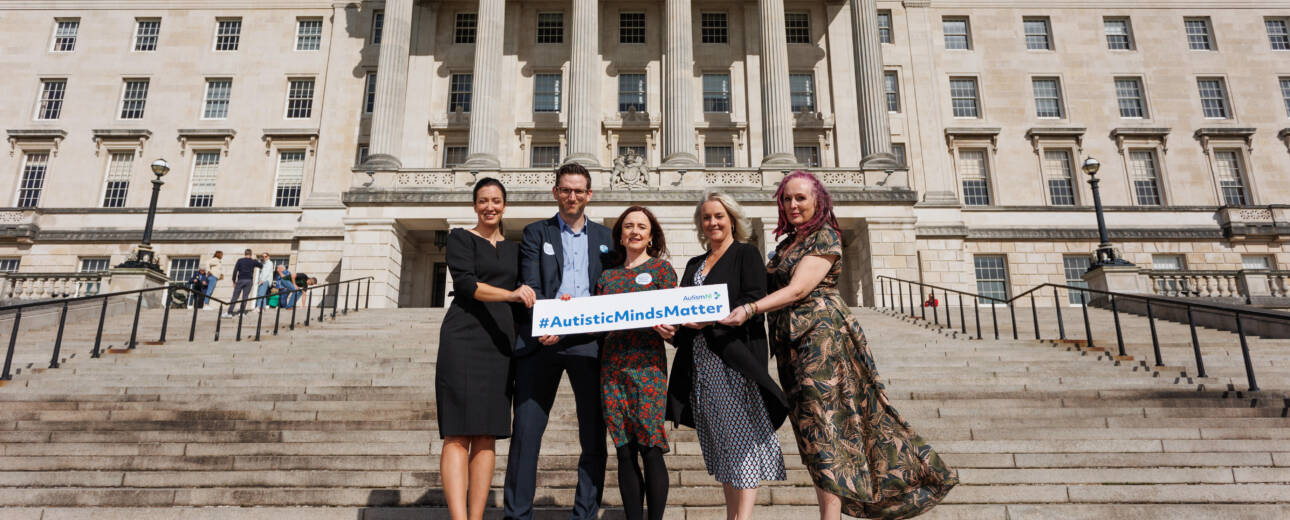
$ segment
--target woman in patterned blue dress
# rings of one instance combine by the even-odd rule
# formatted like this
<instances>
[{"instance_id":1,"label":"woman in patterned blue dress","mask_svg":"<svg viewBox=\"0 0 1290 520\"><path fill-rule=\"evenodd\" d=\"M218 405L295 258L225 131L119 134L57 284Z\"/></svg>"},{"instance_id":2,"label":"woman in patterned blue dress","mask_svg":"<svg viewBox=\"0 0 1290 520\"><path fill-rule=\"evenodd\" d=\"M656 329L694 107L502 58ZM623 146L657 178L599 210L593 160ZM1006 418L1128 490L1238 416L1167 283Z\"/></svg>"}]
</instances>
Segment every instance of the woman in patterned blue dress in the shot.
<instances>
[{"instance_id":1,"label":"woman in patterned blue dress","mask_svg":"<svg viewBox=\"0 0 1290 520\"><path fill-rule=\"evenodd\" d=\"M664 327L664 335L675 333L673 341L677 348L668 393L668 419L697 429L707 472L723 485L728 520L747 520L751 516L761 481L786 480L784 461L775 430L784 422L788 408L787 398L768 374L768 345L763 321L759 318L736 327L713 324L690 324L680 327ZM701 244L709 251L688 261L681 285L726 284L732 308L756 300L766 295L766 275L758 248L748 243L750 227L741 207L731 196L711 191L695 209L695 222Z\"/></svg>"}]
</instances>

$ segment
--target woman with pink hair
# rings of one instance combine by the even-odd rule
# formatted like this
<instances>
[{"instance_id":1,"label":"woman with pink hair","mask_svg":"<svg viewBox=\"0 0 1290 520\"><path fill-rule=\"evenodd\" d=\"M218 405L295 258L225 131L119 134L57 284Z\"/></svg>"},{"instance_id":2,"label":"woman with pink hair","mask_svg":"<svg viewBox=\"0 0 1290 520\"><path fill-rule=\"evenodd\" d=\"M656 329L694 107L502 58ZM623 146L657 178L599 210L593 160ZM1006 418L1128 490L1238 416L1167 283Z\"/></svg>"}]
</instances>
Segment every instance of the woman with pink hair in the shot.
<instances>
[{"instance_id":1,"label":"woman with pink hair","mask_svg":"<svg viewBox=\"0 0 1290 520\"><path fill-rule=\"evenodd\" d=\"M843 301L836 285L841 272L842 241L830 194L813 174L797 170L783 180L776 194L779 217L775 236L788 235L776 248L767 268L772 292L755 302L742 304L720 323L737 327L758 313L769 313L771 351L777 359L779 375L790 405L790 418L803 460L815 484L821 520L839 520L841 513L864 518L896 519L914 517L936 506L959 480L957 476L890 405L861 327Z\"/></svg>"}]
</instances>

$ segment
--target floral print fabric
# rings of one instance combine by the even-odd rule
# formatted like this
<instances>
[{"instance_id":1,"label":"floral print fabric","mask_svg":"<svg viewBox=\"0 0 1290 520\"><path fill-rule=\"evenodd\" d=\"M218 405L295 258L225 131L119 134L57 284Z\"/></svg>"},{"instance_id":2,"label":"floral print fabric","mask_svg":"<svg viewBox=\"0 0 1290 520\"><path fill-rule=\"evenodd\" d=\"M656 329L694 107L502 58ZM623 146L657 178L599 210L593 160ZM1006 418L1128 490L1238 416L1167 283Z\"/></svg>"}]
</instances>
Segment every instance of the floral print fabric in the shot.
<instances>
[{"instance_id":1,"label":"floral print fabric","mask_svg":"<svg viewBox=\"0 0 1290 520\"><path fill-rule=\"evenodd\" d=\"M770 314L771 349L777 360L779 376L790 403L790 419L798 441L801 456L816 486L840 497L844 514L867 518L896 519L914 517L936 506L958 481L958 476L891 406L859 323L842 300L836 284L841 273L842 243L838 232L827 225L795 244L793 235L780 244L768 265L771 291L787 286L798 263L807 256L832 256L836 258L824 279L807 297Z\"/></svg>"}]
</instances>

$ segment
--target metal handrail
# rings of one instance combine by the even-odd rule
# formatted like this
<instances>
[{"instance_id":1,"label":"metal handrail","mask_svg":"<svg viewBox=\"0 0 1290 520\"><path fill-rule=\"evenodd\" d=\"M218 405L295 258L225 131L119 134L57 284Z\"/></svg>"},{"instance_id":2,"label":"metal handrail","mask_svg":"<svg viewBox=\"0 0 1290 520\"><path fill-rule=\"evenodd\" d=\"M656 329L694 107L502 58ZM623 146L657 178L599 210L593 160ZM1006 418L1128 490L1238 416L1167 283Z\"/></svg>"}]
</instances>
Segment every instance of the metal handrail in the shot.
<instances>
[{"instance_id":1,"label":"metal handrail","mask_svg":"<svg viewBox=\"0 0 1290 520\"><path fill-rule=\"evenodd\" d=\"M904 292L896 291L893 296L891 288L905 285L911 298L910 317L920 318L913 310L913 288L917 286L920 303L926 288L933 297L938 290L947 296L951 293L959 295L960 331L967 333L962 300L964 295L1006 304L1012 319L1013 339L1018 339L1014 303L1021 298L1029 298L1036 340L1042 339L1037 310L1036 296L1042 288L1051 288L1059 332L1059 339L1066 340L1065 326L1061 312L1062 305L1059 290L1076 291L1080 296L1086 345L1093 348L1095 344L1088 314L1089 295L1106 296L1113 315L1118 355L1122 358L1127 357L1120 317L1118 299L1136 300L1145 304L1146 315L1151 333L1155 366L1165 366L1163 362L1153 305L1160 306L1183 307L1186 312L1198 377L1207 377L1193 312L1198 309L1210 312L1233 315L1240 343L1249 391L1259 391L1242 318L1257 318L1290 323L1290 316L1261 310L1249 310L1142 294L1123 293L1052 283L1043 283L1005 300L911 280L879 275L878 277L883 307L892 308L899 298L899 306L893 307L904 313ZM982 339L979 315L979 305L975 305L977 339ZM945 305L946 327L953 329L950 319L950 307ZM933 307L934 322L940 323ZM996 319L995 340L999 339ZM920 319L926 319L926 306ZM992 314L996 305L991 305Z\"/></svg>"},{"instance_id":2,"label":"metal handrail","mask_svg":"<svg viewBox=\"0 0 1290 520\"><path fill-rule=\"evenodd\" d=\"M13 322L3 367L0 371L0 381L12 380L11 369L23 311L35 307L61 305L58 327L49 369L58 368L62 342L69 306L75 303L93 300L102 300L91 358L101 358L101 344L108 303L111 297L137 295L130 336L125 348L134 349L137 345L139 320L142 308L143 294L158 291L166 291L163 307L162 324L157 344L165 344L169 322L172 296L180 290L194 296L195 291L187 287L181 282L170 282L162 286L78 297L39 301L0 307L0 313L14 311ZM353 310L359 310L359 295L366 289L362 303L364 308L369 308L372 276L363 277L300 288L276 295L296 294L296 303L306 298L304 325L309 327L313 292L318 289L324 290L320 300L318 322L323 321L327 302L328 289L335 287L336 294L332 302L332 319L336 317L339 305L339 289L342 284L346 286L344 314L348 314L350 307L350 285L358 285L354 292ZM275 295L256 296L230 302L201 293L202 298L221 303L217 314L213 341L219 342L224 306L231 310L233 305L270 298ZM197 318L200 307L194 306L188 337L189 343L195 340ZM264 306L258 306L255 340L260 342ZM279 334L282 306L278 305L274 321L273 335ZM293 304L291 308L290 330L295 330L297 305ZM241 341L243 316L239 313L236 340ZM368 282L365 289L362 281Z\"/></svg>"}]
</instances>

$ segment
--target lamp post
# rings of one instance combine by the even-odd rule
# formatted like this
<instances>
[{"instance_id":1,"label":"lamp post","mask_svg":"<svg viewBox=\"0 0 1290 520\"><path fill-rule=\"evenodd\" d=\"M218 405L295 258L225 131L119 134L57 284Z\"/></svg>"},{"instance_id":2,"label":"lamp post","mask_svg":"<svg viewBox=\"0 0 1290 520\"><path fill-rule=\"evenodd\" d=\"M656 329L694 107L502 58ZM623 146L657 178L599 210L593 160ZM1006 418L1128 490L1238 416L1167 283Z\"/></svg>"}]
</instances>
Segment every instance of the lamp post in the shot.
<instances>
[{"instance_id":1,"label":"lamp post","mask_svg":"<svg viewBox=\"0 0 1290 520\"><path fill-rule=\"evenodd\" d=\"M1108 230L1105 222L1103 206L1101 201L1099 187L1100 180L1095 176L1100 169L1100 161L1089 156L1082 164L1082 171L1088 175L1093 197L1100 241L1096 251L1096 260L1090 265L1090 270L1105 266L1132 266L1133 264L1121 258L1110 243Z\"/></svg>"},{"instance_id":2,"label":"lamp post","mask_svg":"<svg viewBox=\"0 0 1290 520\"><path fill-rule=\"evenodd\" d=\"M160 272L161 270L150 244L157 206L160 188L165 183L160 179L170 171L169 164L163 159L157 159L150 166L155 177L152 181L153 188L142 240L133 257L117 267L126 268L148 268Z\"/></svg>"}]
</instances>

